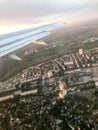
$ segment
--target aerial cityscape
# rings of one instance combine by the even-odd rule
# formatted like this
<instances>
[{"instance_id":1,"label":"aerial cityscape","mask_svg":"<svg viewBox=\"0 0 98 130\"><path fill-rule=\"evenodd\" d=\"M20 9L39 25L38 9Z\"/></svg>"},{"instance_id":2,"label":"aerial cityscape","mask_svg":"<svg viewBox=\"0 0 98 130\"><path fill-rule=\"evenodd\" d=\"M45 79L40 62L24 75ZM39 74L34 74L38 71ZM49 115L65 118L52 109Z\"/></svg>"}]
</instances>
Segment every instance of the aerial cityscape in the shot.
<instances>
[{"instance_id":1,"label":"aerial cityscape","mask_svg":"<svg viewBox=\"0 0 98 130\"><path fill-rule=\"evenodd\" d=\"M78 3L74 0L69 0L66 6L63 7L64 1L62 0L61 6L59 2L55 5L50 1L50 3L45 2L45 5L49 4L50 7L56 11L58 15L59 10L62 14L64 7L68 7L70 11L72 7L72 12L77 6L77 15L78 19L73 20L73 15L71 15L72 19L67 19L62 22L53 22L46 24L41 25L37 27L25 29L21 31L12 32L5 34L0 34L0 130L98 130L98 16L84 18L82 13L78 14L79 9L78 5L81 9L89 6L89 11L96 13L95 2L91 7L92 2L89 4L83 1ZM26 4L28 8L30 8L29 12L34 10L36 12L35 7L24 2L25 4L21 3L16 3L11 2L11 7L16 5L15 9L16 11L19 4L19 10L23 9L26 15L27 15L25 11ZM42 13L45 10L40 11L44 5L44 3L42 7L38 6L39 15L40 13L43 21L46 15ZM22 21L25 21L31 25L30 19L31 15L28 13L27 22L24 16ZM37 13L35 13L38 17L33 14L33 18L39 20L41 19ZM51 16L51 12L45 8L47 16ZM13 22L18 21L13 19L14 16L12 11L11 17ZM16 15L22 23L21 17L22 13L20 11L20 16ZM75 2L76 6L70 6L70 2L74 2ZM38 2L33 3L37 6ZM84 13L87 13L84 8ZM5 21L6 18L2 17ZM7 5L6 1L4 5ZM10 8L7 10L10 12ZM1 25L3 26L1 19ZM94 7L90 10L93 5ZM10 18L8 24L10 23ZM84 19L79 18L83 17ZM70 14L68 11L68 15ZM66 17L68 16L64 14Z\"/></svg>"},{"instance_id":2,"label":"aerial cityscape","mask_svg":"<svg viewBox=\"0 0 98 130\"><path fill-rule=\"evenodd\" d=\"M84 47L78 45L77 47L76 43L71 43L67 53L65 48L67 48L66 43L60 44L52 43L41 47L35 46L30 50L23 51L22 57L24 58L28 57L37 56L39 52L41 58L40 50L41 51L45 50L45 54L49 52L54 54L50 58L46 59L42 56L42 61L24 69L15 74L11 74L11 78L5 78L1 77L0 88L0 105L1 103L0 112L0 116L1 126L7 129L36 129L40 130L41 129L62 129L65 127L70 130L70 129L97 130L98 126L98 68L98 46L97 44L98 38L93 36L89 38L81 41ZM59 50L60 51L64 49L65 52L62 53L55 56L54 50L56 52L58 51L58 46L63 49ZM69 49L73 46L74 44L73 51ZM89 44L93 44L90 48ZM55 34L57 32L54 32L54 36ZM9 72L11 73L11 68ZM48 38L47 36L46 42Z\"/></svg>"}]
</instances>

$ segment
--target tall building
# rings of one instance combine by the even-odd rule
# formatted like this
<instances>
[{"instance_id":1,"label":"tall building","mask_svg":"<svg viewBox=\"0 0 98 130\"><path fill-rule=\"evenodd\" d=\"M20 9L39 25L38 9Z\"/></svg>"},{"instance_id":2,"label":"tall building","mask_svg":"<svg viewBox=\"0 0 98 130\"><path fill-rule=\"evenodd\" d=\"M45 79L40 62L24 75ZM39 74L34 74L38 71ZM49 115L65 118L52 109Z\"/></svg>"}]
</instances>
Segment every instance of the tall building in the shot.
<instances>
[{"instance_id":1,"label":"tall building","mask_svg":"<svg viewBox=\"0 0 98 130\"><path fill-rule=\"evenodd\" d=\"M79 55L82 55L83 53L83 49L79 49Z\"/></svg>"}]
</instances>

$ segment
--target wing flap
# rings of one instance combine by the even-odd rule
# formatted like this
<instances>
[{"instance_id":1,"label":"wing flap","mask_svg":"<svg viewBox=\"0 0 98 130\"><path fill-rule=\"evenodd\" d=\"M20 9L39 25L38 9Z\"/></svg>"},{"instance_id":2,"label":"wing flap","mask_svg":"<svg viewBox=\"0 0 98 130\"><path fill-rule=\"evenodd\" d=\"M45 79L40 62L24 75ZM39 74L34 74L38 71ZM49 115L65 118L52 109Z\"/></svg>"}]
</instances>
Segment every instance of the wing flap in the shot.
<instances>
[{"instance_id":1,"label":"wing flap","mask_svg":"<svg viewBox=\"0 0 98 130\"><path fill-rule=\"evenodd\" d=\"M16 60L21 61L21 58L15 55L15 54L12 54L8 55L8 58Z\"/></svg>"}]
</instances>

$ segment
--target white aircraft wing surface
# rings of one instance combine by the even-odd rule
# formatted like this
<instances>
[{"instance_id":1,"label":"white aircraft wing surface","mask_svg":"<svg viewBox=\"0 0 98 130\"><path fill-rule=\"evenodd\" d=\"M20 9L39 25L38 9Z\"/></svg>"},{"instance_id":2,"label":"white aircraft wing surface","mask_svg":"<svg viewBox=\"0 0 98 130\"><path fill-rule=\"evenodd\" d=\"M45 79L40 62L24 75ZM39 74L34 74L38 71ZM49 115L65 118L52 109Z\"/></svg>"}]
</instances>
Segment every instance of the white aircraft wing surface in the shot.
<instances>
[{"instance_id":1,"label":"white aircraft wing surface","mask_svg":"<svg viewBox=\"0 0 98 130\"><path fill-rule=\"evenodd\" d=\"M2 57L8 55L12 53L16 50L21 48L31 43L44 37L50 34L51 33L50 31L64 24L62 23L51 23L53 24L49 24L33 28L27 29L20 31L10 33L6 34L0 35L0 57Z\"/></svg>"}]
</instances>

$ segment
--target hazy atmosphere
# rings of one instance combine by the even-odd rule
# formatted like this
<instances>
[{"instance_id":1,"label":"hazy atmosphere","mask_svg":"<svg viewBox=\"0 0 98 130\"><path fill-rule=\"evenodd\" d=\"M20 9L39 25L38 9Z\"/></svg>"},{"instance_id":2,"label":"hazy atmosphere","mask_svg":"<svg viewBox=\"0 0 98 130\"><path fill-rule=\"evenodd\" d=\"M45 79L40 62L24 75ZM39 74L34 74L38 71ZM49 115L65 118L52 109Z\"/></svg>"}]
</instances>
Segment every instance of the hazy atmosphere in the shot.
<instances>
[{"instance_id":1,"label":"hazy atmosphere","mask_svg":"<svg viewBox=\"0 0 98 130\"><path fill-rule=\"evenodd\" d=\"M53 20L57 18L64 17L67 22L72 20L75 19L82 17L89 17L96 16L96 15L98 11L97 6L98 8L98 1L96 0L81 0L83 1L77 0L35 0L0 0L0 30L2 30L1 34L2 33L7 31L8 33L8 27L16 25L21 27L25 25L25 26L32 25L36 23L40 23L45 22L49 20ZM11 29L10 30L11 32Z\"/></svg>"},{"instance_id":2,"label":"hazy atmosphere","mask_svg":"<svg viewBox=\"0 0 98 130\"><path fill-rule=\"evenodd\" d=\"M0 130L98 130L98 0L0 0Z\"/></svg>"}]
</instances>

